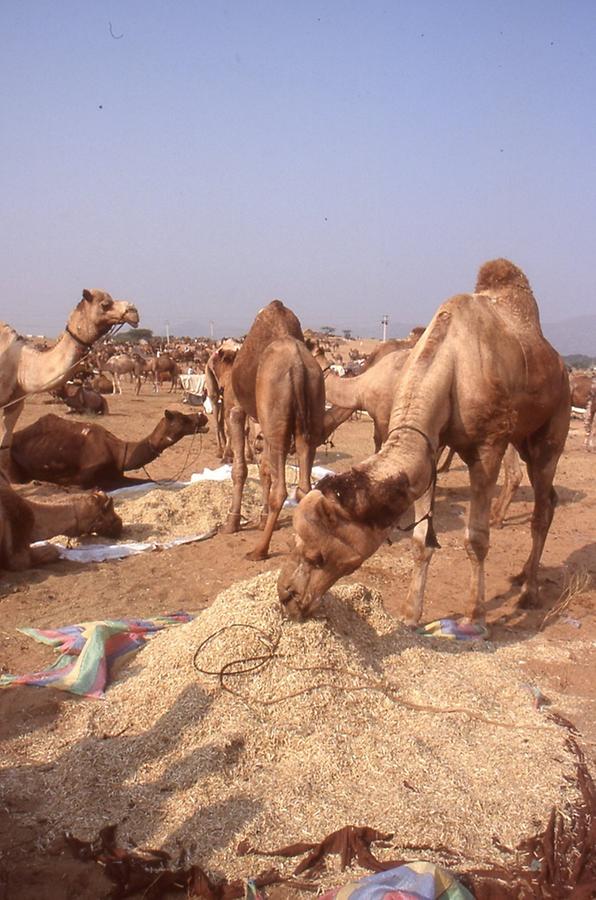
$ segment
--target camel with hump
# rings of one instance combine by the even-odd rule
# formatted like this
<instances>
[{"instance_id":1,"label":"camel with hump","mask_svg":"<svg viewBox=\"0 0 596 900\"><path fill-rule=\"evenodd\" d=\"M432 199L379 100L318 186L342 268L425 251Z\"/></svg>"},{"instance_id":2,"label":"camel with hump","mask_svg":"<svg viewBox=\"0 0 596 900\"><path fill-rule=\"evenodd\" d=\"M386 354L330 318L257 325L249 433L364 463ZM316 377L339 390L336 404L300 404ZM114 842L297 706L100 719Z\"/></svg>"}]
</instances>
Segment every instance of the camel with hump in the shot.
<instances>
[{"instance_id":1,"label":"camel with hump","mask_svg":"<svg viewBox=\"0 0 596 900\"><path fill-rule=\"evenodd\" d=\"M32 343L16 333L9 325L0 322L0 407L2 411L2 421L0 425L0 467L8 472L10 461L10 450L14 428L23 408L26 396L53 389L61 385L67 375L90 350L94 342L104 335L114 326L126 323L135 326L139 324L139 316L135 307L126 301L115 300L105 291L84 289L82 293L82 298L70 315L64 331L53 348L43 351L37 350Z\"/></svg>"},{"instance_id":2,"label":"camel with hump","mask_svg":"<svg viewBox=\"0 0 596 900\"><path fill-rule=\"evenodd\" d=\"M42 541L59 534L74 536L94 533L116 538L122 533L122 521L115 511L112 499L102 492L95 492L66 499L60 502L36 502L23 497L8 485L1 485L0 490L0 569L20 570L55 561L59 556L59 548L54 545L31 547L32 542Z\"/></svg>"},{"instance_id":3,"label":"camel with hump","mask_svg":"<svg viewBox=\"0 0 596 900\"><path fill-rule=\"evenodd\" d=\"M295 546L278 579L279 599L290 617L300 621L313 613L330 587L342 576L354 571L377 550L406 511L414 504L413 556L414 570L403 614L409 625L420 622L427 571L436 542L432 518L438 446L445 444L456 450L468 468L471 493L465 545L472 569L469 591L464 611L466 621L483 620L485 603L484 562L488 551L490 506L503 456L510 442L525 461L534 493L531 552L517 579L522 588L520 599L531 605L538 601L538 567L557 501L552 479L567 436L570 414L569 380L561 358L542 335L537 305L526 275L509 260L497 259L481 266L474 294L455 295L441 306L408 359L393 406L387 440L380 451L341 475L326 476L298 506L294 515Z\"/></svg>"},{"instance_id":4,"label":"camel with hump","mask_svg":"<svg viewBox=\"0 0 596 900\"><path fill-rule=\"evenodd\" d=\"M77 485L85 488L96 487L107 489L144 482L149 479L127 478L123 473L141 468L154 460L165 450L186 436L208 431L206 414L185 414L175 411L165 410L164 415L146 438L136 441L124 441L98 424L74 422L52 414L47 414L26 428L15 432L11 452L11 462L17 481L41 480L63 485Z\"/></svg>"},{"instance_id":5,"label":"camel with hump","mask_svg":"<svg viewBox=\"0 0 596 900\"><path fill-rule=\"evenodd\" d=\"M277 299L258 313L244 342L233 363L230 382L232 395L229 416L229 428L233 457L232 473L233 497L230 512L222 530L227 533L239 531L242 494L247 475L245 452L245 428L247 415L258 422L263 436L263 447L260 469L263 504L260 522L263 534L248 558L258 560L267 558L272 534L287 494L285 463L293 441L298 456L299 476L297 496L304 497L311 489L311 472L316 450L323 438L325 403L323 372L305 345L301 326L296 316Z\"/></svg>"}]
</instances>

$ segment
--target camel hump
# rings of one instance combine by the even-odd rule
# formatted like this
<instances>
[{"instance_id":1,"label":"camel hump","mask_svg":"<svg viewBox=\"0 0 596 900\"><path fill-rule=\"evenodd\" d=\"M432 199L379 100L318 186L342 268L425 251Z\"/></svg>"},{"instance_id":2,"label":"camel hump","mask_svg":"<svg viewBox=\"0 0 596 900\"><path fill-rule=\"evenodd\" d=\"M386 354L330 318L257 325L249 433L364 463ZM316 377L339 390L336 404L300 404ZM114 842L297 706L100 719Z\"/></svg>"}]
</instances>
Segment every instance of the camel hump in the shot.
<instances>
[{"instance_id":1,"label":"camel hump","mask_svg":"<svg viewBox=\"0 0 596 900\"><path fill-rule=\"evenodd\" d=\"M504 257L486 262L482 265L478 273L475 291L490 296L502 316L506 318L511 316L519 328L534 328L541 332L538 306L534 297L528 278L522 270Z\"/></svg>"},{"instance_id":2,"label":"camel hump","mask_svg":"<svg viewBox=\"0 0 596 900\"><path fill-rule=\"evenodd\" d=\"M260 339L265 338L274 339L286 334L304 342L304 337L300 322L296 315L278 299L274 299L266 306L260 310L255 319L247 337L252 337L251 333Z\"/></svg>"}]
</instances>

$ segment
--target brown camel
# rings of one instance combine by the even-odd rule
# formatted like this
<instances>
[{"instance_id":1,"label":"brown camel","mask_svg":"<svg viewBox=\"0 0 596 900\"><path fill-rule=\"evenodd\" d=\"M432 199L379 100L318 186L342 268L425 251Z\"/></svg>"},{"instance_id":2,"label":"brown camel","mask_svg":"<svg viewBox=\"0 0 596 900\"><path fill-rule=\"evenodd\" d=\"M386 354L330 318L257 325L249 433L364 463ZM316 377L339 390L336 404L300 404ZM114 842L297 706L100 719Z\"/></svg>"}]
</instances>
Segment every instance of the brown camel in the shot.
<instances>
[{"instance_id":1,"label":"brown camel","mask_svg":"<svg viewBox=\"0 0 596 900\"><path fill-rule=\"evenodd\" d=\"M576 408L585 410L588 405L592 381L592 375L588 372L572 370L569 375L571 394L571 405Z\"/></svg>"},{"instance_id":2,"label":"brown camel","mask_svg":"<svg viewBox=\"0 0 596 900\"><path fill-rule=\"evenodd\" d=\"M272 534L287 493L285 474L285 463L293 439L298 457L299 473L298 497L304 496L311 488L310 479L316 448L322 440L324 424L324 374L305 345L302 331L298 318L277 299L258 313L233 365L231 383L235 402L228 417L233 455L233 497L231 509L223 531L229 533L239 530L243 487L247 476L245 456L245 425L247 415L259 423L264 442L260 468L263 502L261 517L263 537L247 558L259 560L267 557Z\"/></svg>"},{"instance_id":3,"label":"brown camel","mask_svg":"<svg viewBox=\"0 0 596 900\"><path fill-rule=\"evenodd\" d=\"M120 353L109 357L106 361L101 363L100 371L108 373L112 382L112 392L115 394L122 394L122 390L120 378L123 375L130 374L136 384L136 394L140 392L141 374L144 370L143 360L138 357L133 357L124 353Z\"/></svg>"},{"instance_id":4,"label":"brown camel","mask_svg":"<svg viewBox=\"0 0 596 900\"><path fill-rule=\"evenodd\" d=\"M112 499L101 491L70 498L61 502L35 502L22 497L6 483L0 487L0 568L12 570L24 569L56 560L58 556L58 548L54 546L30 547L31 543L44 540L59 534L73 536L94 533L115 538L120 536L122 529L122 521L115 511Z\"/></svg>"},{"instance_id":5,"label":"brown camel","mask_svg":"<svg viewBox=\"0 0 596 900\"><path fill-rule=\"evenodd\" d=\"M345 410L345 420L356 410L364 410L373 418L375 452L379 451L387 436L393 402L410 350L398 350L379 358L375 364L360 375L349 378L342 378L330 372L325 379L325 390L327 402Z\"/></svg>"},{"instance_id":6,"label":"brown camel","mask_svg":"<svg viewBox=\"0 0 596 900\"><path fill-rule=\"evenodd\" d=\"M232 462L232 452L229 437L229 416L233 403L233 397L231 383L232 368L238 351L230 348L220 347L211 354L205 366L205 385L209 399L212 405L217 427L218 456L225 462Z\"/></svg>"},{"instance_id":7,"label":"brown camel","mask_svg":"<svg viewBox=\"0 0 596 900\"><path fill-rule=\"evenodd\" d=\"M12 464L19 481L36 479L64 485L110 489L127 484L142 483L148 479L127 479L122 473L143 467L185 436L207 431L207 418L203 413L186 415L176 411L165 410L164 416L148 436L140 441L123 441L98 424L74 422L52 414L47 414L25 429L15 432L12 449Z\"/></svg>"},{"instance_id":8,"label":"brown camel","mask_svg":"<svg viewBox=\"0 0 596 900\"><path fill-rule=\"evenodd\" d=\"M388 438L381 451L345 473L324 478L299 505L294 515L295 547L278 580L279 597L291 618L302 619L314 612L327 589L340 577L353 571L380 546L407 509L414 503L415 521L413 536L415 568L404 616L409 623L419 622L428 567L436 541L432 524L436 451L443 443L455 449L469 468L471 498L465 545L473 568L465 618L473 620L484 617L484 561L488 550L490 505L503 455L510 441L526 461L535 496L531 552L519 578L526 601L535 602L538 596L538 566L557 500L552 482L569 426L570 400L568 377L561 359L542 334L536 302L525 274L510 262L502 259L486 263L479 271L475 294L456 295L441 306L410 356L393 407Z\"/></svg>"},{"instance_id":9,"label":"brown camel","mask_svg":"<svg viewBox=\"0 0 596 900\"><path fill-rule=\"evenodd\" d=\"M588 397L584 420L585 434L585 447L591 452L594 448L594 442L596 437L594 425L596 414L596 375L591 379L590 392Z\"/></svg>"},{"instance_id":10,"label":"brown camel","mask_svg":"<svg viewBox=\"0 0 596 900\"><path fill-rule=\"evenodd\" d=\"M153 389L155 393L159 392L159 388L162 381L169 376L171 383L169 393L177 390L177 385L179 370L178 363L167 354L163 354L159 356L150 357L144 361L143 373L153 376ZM139 380L137 391L138 394L140 390L140 382Z\"/></svg>"},{"instance_id":11,"label":"brown camel","mask_svg":"<svg viewBox=\"0 0 596 900\"><path fill-rule=\"evenodd\" d=\"M60 385L69 372L89 351L94 342L114 326L126 323L136 326L140 320L135 307L124 301L115 301L105 291L84 289L79 302L69 317L65 330L51 350L39 351L29 342L4 323L0 323L0 404L3 414L3 421L0 427L0 467L6 470L10 462L10 449L14 428L24 404L24 399L27 395L53 389Z\"/></svg>"},{"instance_id":12,"label":"brown camel","mask_svg":"<svg viewBox=\"0 0 596 900\"><path fill-rule=\"evenodd\" d=\"M380 343L378 347L370 353L363 364L359 374L362 374L375 365L385 356L394 352L408 350L412 349L420 339L425 330L423 326L415 326L406 338L400 339L390 339Z\"/></svg>"},{"instance_id":13,"label":"brown camel","mask_svg":"<svg viewBox=\"0 0 596 900\"><path fill-rule=\"evenodd\" d=\"M54 395L63 401L70 411L78 413L101 415L108 415L108 405L106 400L99 391L97 391L82 382L67 382L54 392Z\"/></svg>"}]
</instances>

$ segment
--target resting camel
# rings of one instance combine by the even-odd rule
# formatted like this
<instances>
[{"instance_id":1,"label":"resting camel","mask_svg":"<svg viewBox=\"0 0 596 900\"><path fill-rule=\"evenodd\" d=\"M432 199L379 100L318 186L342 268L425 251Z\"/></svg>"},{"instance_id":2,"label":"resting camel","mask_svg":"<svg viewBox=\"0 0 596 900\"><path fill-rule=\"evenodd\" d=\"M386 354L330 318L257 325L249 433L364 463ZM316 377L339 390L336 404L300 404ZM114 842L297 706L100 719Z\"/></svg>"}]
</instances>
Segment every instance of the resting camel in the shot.
<instances>
[{"instance_id":1,"label":"resting camel","mask_svg":"<svg viewBox=\"0 0 596 900\"><path fill-rule=\"evenodd\" d=\"M311 488L310 477L316 449L323 437L324 419L324 380L322 371L305 345L302 331L298 318L277 299L259 312L233 364L231 380L233 404L228 418L233 456L232 476L233 484L232 507L222 531L228 533L239 531L242 494L247 475L245 455L245 425L247 415L259 423L264 442L260 468L263 503L260 523L264 534L255 549L247 555L249 559L259 560L267 558L271 536L287 494L285 475L285 463L293 439L298 457L299 477L297 496L304 496Z\"/></svg>"},{"instance_id":2,"label":"resting camel","mask_svg":"<svg viewBox=\"0 0 596 900\"><path fill-rule=\"evenodd\" d=\"M561 359L542 334L537 305L525 274L508 260L500 259L482 265L474 294L456 295L442 305L410 356L392 410L388 438L379 453L339 475L325 477L299 505L294 514L295 546L278 579L279 597L289 616L300 621L314 612L328 588L343 575L353 572L378 548L407 509L414 503L415 523L413 534L414 572L404 613L409 624L420 621L428 565L436 542L432 522L437 448L444 443L455 449L468 467L472 494L464 544L473 568L465 615L470 622L484 617L484 561L488 551L490 502L507 444L512 443L527 464L535 498L532 522L532 549L518 580L523 584L522 599L535 603L538 596L538 566L557 500L552 481L569 427L570 399L568 376Z\"/></svg>"},{"instance_id":3,"label":"resting camel","mask_svg":"<svg viewBox=\"0 0 596 900\"><path fill-rule=\"evenodd\" d=\"M132 479L124 477L123 472L138 469L156 459L162 452L185 436L207 431L207 418L203 413L186 415L176 411L165 410L164 416L148 436L140 441L123 441L98 424L74 422L52 414L47 414L26 428L14 433L12 450L12 464L19 481L37 479L64 485L77 485L85 488L98 487L109 489L128 484L141 483L148 479Z\"/></svg>"},{"instance_id":4,"label":"resting camel","mask_svg":"<svg viewBox=\"0 0 596 900\"><path fill-rule=\"evenodd\" d=\"M113 501L102 492L94 492L57 503L47 502L35 502L22 497L8 485L0 485L0 568L12 570L24 569L56 560L58 556L58 548L52 545L41 547L30 547L31 543L44 540L59 534L73 536L94 533L115 538L120 536L122 529L122 519L115 513Z\"/></svg>"},{"instance_id":5,"label":"resting camel","mask_svg":"<svg viewBox=\"0 0 596 900\"><path fill-rule=\"evenodd\" d=\"M108 414L108 405L106 400L101 393L87 386L83 383L71 382L67 382L54 392L56 396L62 400L69 409L73 412L100 415L104 415Z\"/></svg>"},{"instance_id":6,"label":"resting camel","mask_svg":"<svg viewBox=\"0 0 596 900\"><path fill-rule=\"evenodd\" d=\"M69 317L65 330L52 349L40 351L4 323L0 323L0 405L3 409L3 421L0 427L0 468L7 470L10 462L10 449L14 427L23 408L25 395L51 390L59 386L69 372L89 351L94 342L109 331L113 326L126 323L137 326L139 319L137 309L126 301L116 301L105 291L84 289L79 302Z\"/></svg>"}]
</instances>

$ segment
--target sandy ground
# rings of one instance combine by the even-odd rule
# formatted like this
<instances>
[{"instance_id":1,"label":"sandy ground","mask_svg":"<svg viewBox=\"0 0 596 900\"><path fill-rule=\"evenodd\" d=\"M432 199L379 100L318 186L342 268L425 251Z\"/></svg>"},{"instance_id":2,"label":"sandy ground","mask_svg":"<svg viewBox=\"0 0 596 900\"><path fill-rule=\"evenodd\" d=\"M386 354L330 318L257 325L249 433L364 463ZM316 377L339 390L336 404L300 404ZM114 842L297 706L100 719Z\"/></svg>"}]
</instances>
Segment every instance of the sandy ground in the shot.
<instances>
[{"instance_id":1,"label":"sandy ground","mask_svg":"<svg viewBox=\"0 0 596 900\"><path fill-rule=\"evenodd\" d=\"M593 610L596 593L596 456L584 452L581 420L574 419L556 480L560 501L543 557L541 609L517 611L509 577L521 569L530 547L529 520L532 496L526 480L514 502L504 528L494 532L486 569L489 623L493 640L517 644L531 681L547 697L554 696L553 707L576 723L591 766L596 765L596 728L594 676L596 661L596 627ZM244 559L257 537L251 524L235 536L219 535L207 542L100 564L81 565L65 562L19 574L3 573L0 583L2 671L33 671L52 661L52 652L15 631L18 626L52 627L93 619L154 615L177 609L200 610L228 585L280 566L291 536L291 512L285 512L272 542L272 558L261 564ZM0 897L15 900L42 896L48 900L103 897L109 889L99 869L54 852L43 817L36 818L34 800L3 796L0 787ZM469 495L465 467L457 462L449 473L439 477L436 510L437 533L442 547L431 564L424 621L462 610L470 570L462 543ZM0 691L0 739L49 727L64 703L86 702L50 690L18 687ZM360 582L380 590L387 611L398 616L411 568L408 538L404 537L383 548L346 581ZM150 394L147 387L137 399L128 384L122 397L109 397L110 414L102 423L120 437L141 438L152 428L166 407L183 410L179 394ZM186 438L147 468L155 479L189 478L191 472L218 465L213 430L200 438ZM372 453L372 424L366 417L346 423L335 435L333 450L320 452L316 462L339 471ZM48 411L61 411L40 398L29 401L19 423L22 427ZM564 592L575 576L581 587L558 612ZM540 652L532 650L534 636L542 629Z\"/></svg>"}]
</instances>

